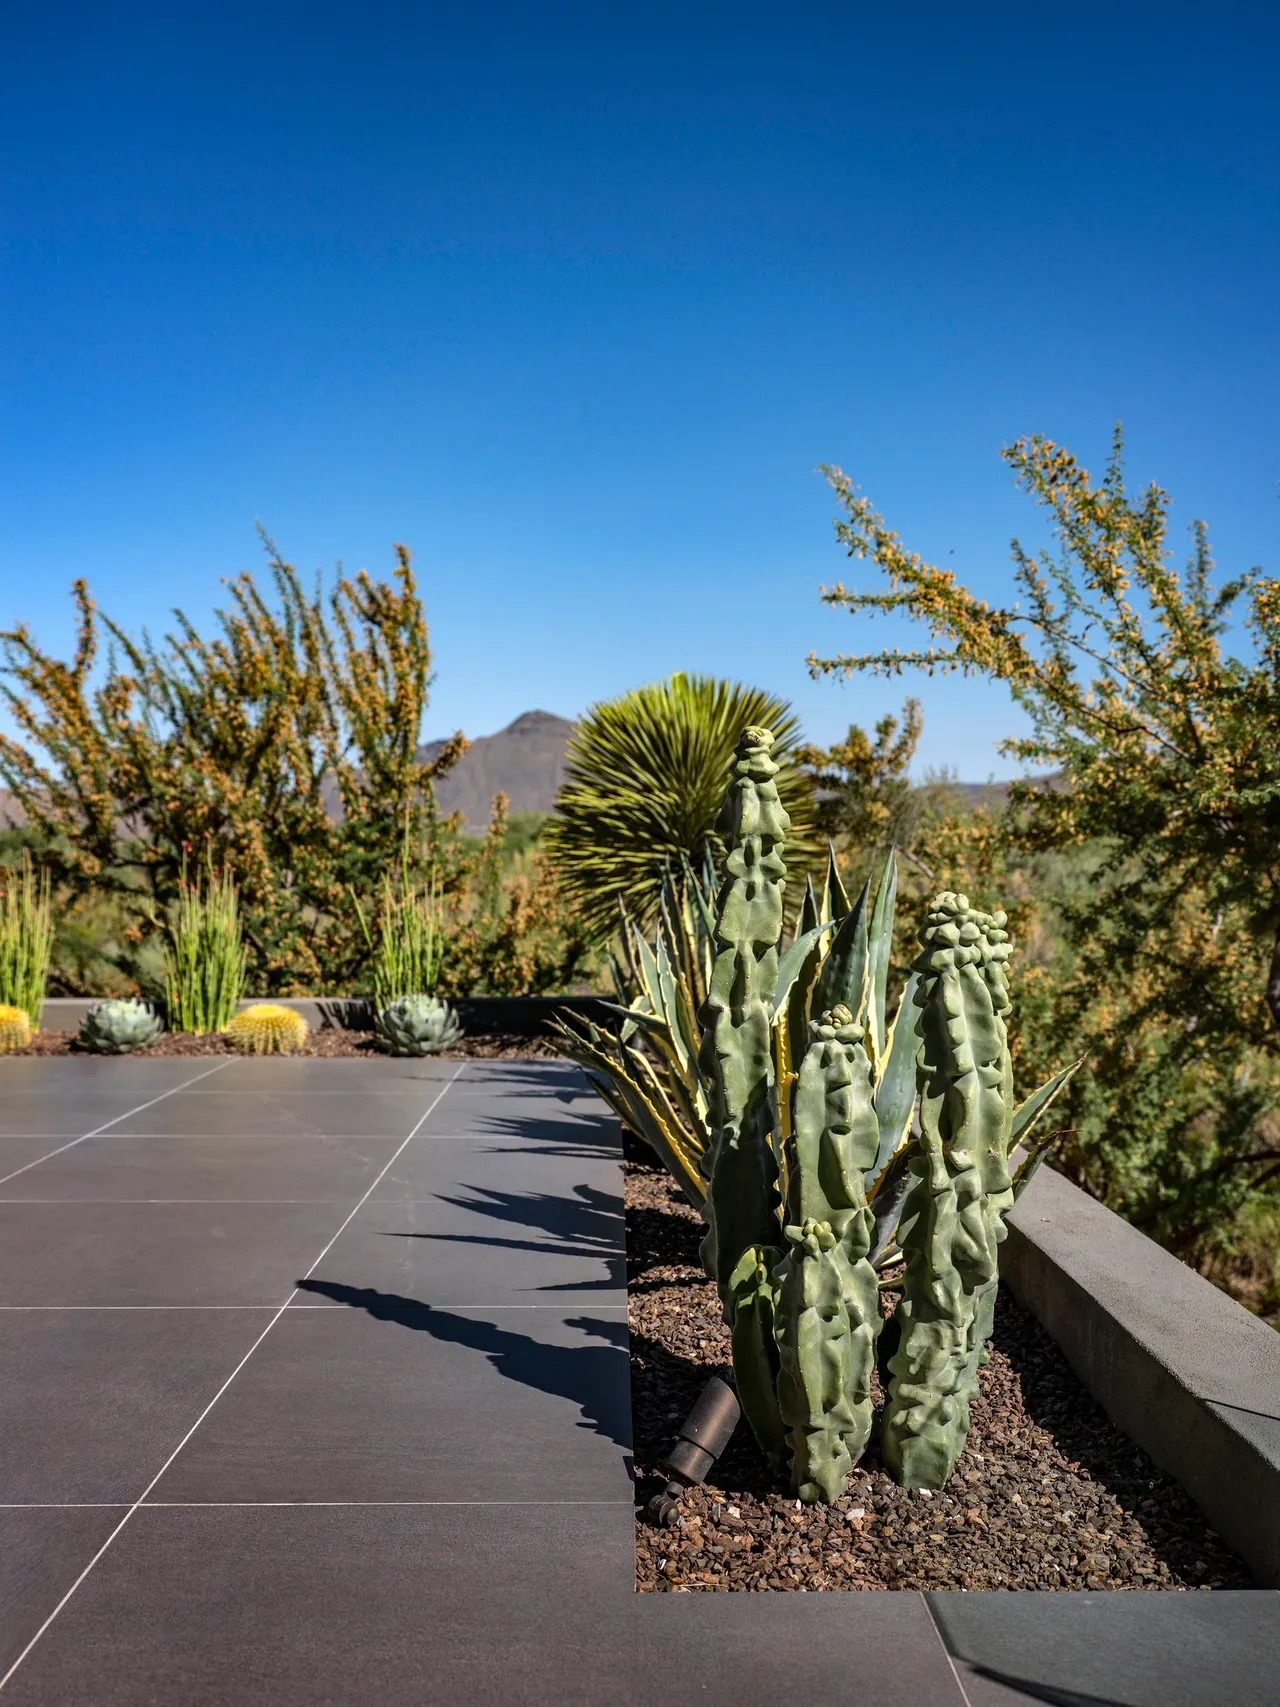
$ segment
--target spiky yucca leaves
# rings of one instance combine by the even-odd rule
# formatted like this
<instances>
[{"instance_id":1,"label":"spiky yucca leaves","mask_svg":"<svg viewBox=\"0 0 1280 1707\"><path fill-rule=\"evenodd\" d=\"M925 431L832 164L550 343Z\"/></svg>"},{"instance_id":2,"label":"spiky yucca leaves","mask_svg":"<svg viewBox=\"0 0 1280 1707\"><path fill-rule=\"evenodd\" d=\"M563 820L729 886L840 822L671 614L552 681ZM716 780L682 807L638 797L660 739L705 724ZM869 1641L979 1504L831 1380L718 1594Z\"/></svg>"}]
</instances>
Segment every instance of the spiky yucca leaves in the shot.
<instances>
[{"instance_id":1,"label":"spiky yucca leaves","mask_svg":"<svg viewBox=\"0 0 1280 1707\"><path fill-rule=\"evenodd\" d=\"M756 689L712 678L678 674L589 709L567 750L565 778L544 837L561 883L586 922L603 940L615 929L620 899L635 922L647 930L659 912L664 862L701 861L709 841L718 860L725 850L716 828L738 737L745 725L772 728L779 797L792 822L791 867L800 876L819 853L810 828L813 812L810 782L791 757L800 730L788 704Z\"/></svg>"},{"instance_id":2,"label":"spiky yucca leaves","mask_svg":"<svg viewBox=\"0 0 1280 1707\"><path fill-rule=\"evenodd\" d=\"M376 1014L376 1030L394 1055L421 1056L438 1053L452 1046L461 1035L461 1027L455 1012L447 1001L422 993L411 993L395 1000Z\"/></svg>"},{"instance_id":3,"label":"spiky yucca leaves","mask_svg":"<svg viewBox=\"0 0 1280 1707\"><path fill-rule=\"evenodd\" d=\"M29 853L24 848L19 868L0 871L0 1002L23 1009L33 1030L39 1030L54 936L48 875L35 876Z\"/></svg>"},{"instance_id":4,"label":"spiky yucca leaves","mask_svg":"<svg viewBox=\"0 0 1280 1707\"><path fill-rule=\"evenodd\" d=\"M715 952L708 993L700 1014L702 1033L699 1067L712 1088L708 1148L702 1160L707 1228L700 1252L705 1269L716 1281L733 1345L733 1362L743 1409L764 1452L777 1459L785 1440L776 1395L778 1363L767 1274L778 1264L778 1168L773 1146L776 1105L771 1031L778 978L778 946L782 931L786 867L781 855L790 822L777 790L772 731L748 726L737 743L733 778L719 823L728 850L715 919Z\"/></svg>"},{"instance_id":5,"label":"spiky yucca leaves","mask_svg":"<svg viewBox=\"0 0 1280 1707\"><path fill-rule=\"evenodd\" d=\"M901 1237L908 1267L898 1312L901 1339L889 1366L892 1378L884 1419L883 1450L886 1467L903 1485L936 1489L944 1485L965 1443L977 1370L990 1326L998 1277L997 1248L1004 1236L1003 1215L1015 1199L1007 1164L1012 1125L1011 1072L1004 1017L1010 1005L1004 964L1009 955L1003 914L987 915L970 907L966 896L945 893L935 898L921 934L922 951L916 962L921 1039L918 1055L921 1142L904 1211Z\"/></svg>"},{"instance_id":6,"label":"spiky yucca leaves","mask_svg":"<svg viewBox=\"0 0 1280 1707\"><path fill-rule=\"evenodd\" d=\"M24 1049L29 1045L32 1033L31 1023L25 1009L9 1004L0 1004L0 1053L12 1053Z\"/></svg>"},{"instance_id":7,"label":"spiky yucca leaves","mask_svg":"<svg viewBox=\"0 0 1280 1707\"><path fill-rule=\"evenodd\" d=\"M785 1235L788 1252L775 1271L775 1333L780 1355L777 1402L790 1437L793 1492L806 1502L837 1499L867 1442L872 1425L871 1384L875 1340L881 1326L877 1275L868 1260L875 1222L867 1207L863 1179L879 1149L879 1127L872 1101L871 1066L863 1046L864 1028L840 1005L811 1025L811 1041L799 1072L794 1103L794 1130L789 1147Z\"/></svg>"},{"instance_id":8,"label":"spiky yucca leaves","mask_svg":"<svg viewBox=\"0 0 1280 1707\"><path fill-rule=\"evenodd\" d=\"M122 1054L134 1052L150 1045L164 1030L163 1024L150 1003L137 999L112 999L94 1003L81 1022L78 1041L81 1047L92 1053Z\"/></svg>"},{"instance_id":9,"label":"spiky yucca leaves","mask_svg":"<svg viewBox=\"0 0 1280 1707\"><path fill-rule=\"evenodd\" d=\"M263 1003L252 1005L241 1012L224 1028L223 1034L235 1047L254 1054L276 1054L295 1053L305 1045L308 1035L308 1026L302 1016L292 1009L276 1004Z\"/></svg>"}]
</instances>

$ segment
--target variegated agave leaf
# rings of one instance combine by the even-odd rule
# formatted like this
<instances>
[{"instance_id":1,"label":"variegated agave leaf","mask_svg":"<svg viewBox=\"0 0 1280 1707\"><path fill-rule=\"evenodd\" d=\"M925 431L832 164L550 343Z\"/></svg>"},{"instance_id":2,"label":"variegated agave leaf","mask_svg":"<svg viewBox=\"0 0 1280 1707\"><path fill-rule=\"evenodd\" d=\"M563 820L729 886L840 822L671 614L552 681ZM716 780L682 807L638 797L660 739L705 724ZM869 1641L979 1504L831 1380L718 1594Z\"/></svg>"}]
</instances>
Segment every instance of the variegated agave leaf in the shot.
<instances>
[{"instance_id":1,"label":"variegated agave leaf","mask_svg":"<svg viewBox=\"0 0 1280 1707\"><path fill-rule=\"evenodd\" d=\"M1018 1148L1011 1169L1013 1192L1015 1200L1021 1195L1047 1155L1063 1134L1060 1130L1033 1136L1033 1131L1040 1119L1084 1061L1084 1056L1061 1071L1028 1097L1013 1113L1010 1144Z\"/></svg>"},{"instance_id":2,"label":"variegated agave leaf","mask_svg":"<svg viewBox=\"0 0 1280 1707\"><path fill-rule=\"evenodd\" d=\"M700 1134L696 1133L689 1106L678 1108L671 1099L669 1087L646 1057L588 1021L578 1020L575 1027L558 1020L554 1026L558 1050L583 1068L591 1084L627 1127L645 1140L654 1149L693 1206L701 1210L706 1198L698 1163L706 1141L704 1123Z\"/></svg>"}]
</instances>

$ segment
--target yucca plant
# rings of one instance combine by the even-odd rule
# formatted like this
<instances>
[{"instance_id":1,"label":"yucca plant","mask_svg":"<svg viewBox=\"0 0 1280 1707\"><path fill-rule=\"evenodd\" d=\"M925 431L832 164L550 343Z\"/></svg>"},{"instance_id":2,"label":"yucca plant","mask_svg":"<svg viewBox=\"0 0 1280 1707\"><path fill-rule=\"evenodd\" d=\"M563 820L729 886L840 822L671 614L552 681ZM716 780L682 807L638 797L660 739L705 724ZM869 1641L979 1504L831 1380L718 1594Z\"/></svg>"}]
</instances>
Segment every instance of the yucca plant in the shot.
<instances>
[{"instance_id":1,"label":"yucca plant","mask_svg":"<svg viewBox=\"0 0 1280 1707\"><path fill-rule=\"evenodd\" d=\"M814 806L808 778L790 756L800 735L797 720L786 703L758 689L709 677L679 673L590 708L566 750L565 779L543 837L561 885L584 921L603 941L614 931L620 901L637 924L648 929L659 913L664 860L677 869L682 859L701 863L709 842L717 859L725 852L716 827L736 740L744 725L767 722L775 732L780 794L794 825L791 843L792 869L802 876L807 858L820 856L810 828Z\"/></svg>"},{"instance_id":2,"label":"yucca plant","mask_svg":"<svg viewBox=\"0 0 1280 1707\"><path fill-rule=\"evenodd\" d=\"M791 1463L794 1490L803 1499L835 1499L870 1432L870 1367L880 1324L877 1275L907 1256L896 1353L885 1433L885 1462L909 1485L941 1486L964 1443L969 1398L990 1326L1003 1217L1051 1141L1033 1130L1076 1066L1065 1069L1015 1109L1003 1015L1008 1007L1004 916L972 910L964 896L936 897L896 1015L886 1013L897 876L892 852L879 881L850 906L832 857L821 900L809 885L796 937L781 953L787 821L774 781L768 732L750 728L742 737L723 826L730 851L713 911L704 886L686 878L680 907L671 881L654 945L633 928L619 971L634 984L619 1037L593 1026L559 1026L558 1042L631 1128L649 1140L709 1223L701 1256L722 1297L742 1407L770 1460Z\"/></svg>"},{"instance_id":3,"label":"yucca plant","mask_svg":"<svg viewBox=\"0 0 1280 1707\"><path fill-rule=\"evenodd\" d=\"M246 979L247 955L241 934L237 890L230 871L216 872L211 865L204 879L189 880L184 873L174 916L166 925L165 969L168 1023L172 1031L200 1035L221 1031L230 1023L243 996Z\"/></svg>"},{"instance_id":4,"label":"yucca plant","mask_svg":"<svg viewBox=\"0 0 1280 1707\"><path fill-rule=\"evenodd\" d=\"M442 902L438 875L433 872L426 883L415 881L405 853L395 878L384 873L380 906L375 931L370 933L357 897L353 897L361 926L372 957L372 979L374 1010L379 1013L399 998L435 990L443 963L445 943Z\"/></svg>"},{"instance_id":5,"label":"yucca plant","mask_svg":"<svg viewBox=\"0 0 1280 1707\"><path fill-rule=\"evenodd\" d=\"M53 942L52 904L47 874L37 878L28 852L24 849L19 867L0 872L0 1003L24 1010L34 1032L40 1026Z\"/></svg>"}]
</instances>

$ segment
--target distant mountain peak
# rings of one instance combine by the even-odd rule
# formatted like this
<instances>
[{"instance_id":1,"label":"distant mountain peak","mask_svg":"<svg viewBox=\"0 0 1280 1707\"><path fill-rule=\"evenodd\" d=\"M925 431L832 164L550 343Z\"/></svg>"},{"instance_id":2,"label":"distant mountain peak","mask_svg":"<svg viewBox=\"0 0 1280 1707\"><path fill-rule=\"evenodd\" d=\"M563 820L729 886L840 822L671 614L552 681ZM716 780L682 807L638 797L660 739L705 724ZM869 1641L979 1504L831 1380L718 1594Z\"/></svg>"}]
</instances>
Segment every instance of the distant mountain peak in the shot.
<instances>
[{"instance_id":1,"label":"distant mountain peak","mask_svg":"<svg viewBox=\"0 0 1280 1707\"><path fill-rule=\"evenodd\" d=\"M543 710L537 709L519 714L499 735L515 735L540 734L546 732L563 732L566 741L577 726L574 722Z\"/></svg>"},{"instance_id":2,"label":"distant mountain peak","mask_svg":"<svg viewBox=\"0 0 1280 1707\"><path fill-rule=\"evenodd\" d=\"M573 721L538 708L521 714L498 733L473 739L467 752L435 786L436 800L443 814L461 813L470 832L480 831L487 824L494 794L505 792L511 812L551 812L563 775L565 749L577 726ZM444 741L433 741L418 750L420 760L431 760L442 750Z\"/></svg>"}]
</instances>

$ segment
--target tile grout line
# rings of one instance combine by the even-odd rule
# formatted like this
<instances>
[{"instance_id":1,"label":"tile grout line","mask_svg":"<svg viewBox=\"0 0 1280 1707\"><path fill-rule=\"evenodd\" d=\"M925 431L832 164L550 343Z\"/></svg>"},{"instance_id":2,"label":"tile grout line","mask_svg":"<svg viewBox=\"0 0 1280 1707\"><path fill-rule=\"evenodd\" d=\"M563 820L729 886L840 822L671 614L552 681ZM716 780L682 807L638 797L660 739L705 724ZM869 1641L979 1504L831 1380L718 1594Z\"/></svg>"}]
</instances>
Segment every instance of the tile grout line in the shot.
<instances>
[{"instance_id":1,"label":"tile grout line","mask_svg":"<svg viewBox=\"0 0 1280 1707\"><path fill-rule=\"evenodd\" d=\"M0 1313L129 1313L196 1311L273 1311L286 1308L292 1313L307 1310L335 1311L341 1308L333 1303L302 1304L290 1302L283 1306L274 1303L252 1304L176 1305L82 1305L0 1306ZM567 1310L570 1306L564 1301L557 1300L547 1303L443 1302L422 1304L424 1309L442 1311L471 1310ZM627 1302L578 1296L572 1302L596 1309L625 1309Z\"/></svg>"},{"instance_id":2,"label":"tile grout line","mask_svg":"<svg viewBox=\"0 0 1280 1707\"><path fill-rule=\"evenodd\" d=\"M48 1502L0 1503L0 1511L85 1509L98 1510L193 1510L216 1509L291 1509L400 1508L545 1506L566 1507L595 1507L634 1506L634 1498L622 1499L471 1499L441 1500L189 1501Z\"/></svg>"},{"instance_id":3,"label":"tile grout line","mask_svg":"<svg viewBox=\"0 0 1280 1707\"><path fill-rule=\"evenodd\" d=\"M298 1291L296 1286L239 1361L168 1457L14 1660L0 1678L0 1693L4 1690L30 1654L154 1489L286 1311ZM380 1172L342 1222L302 1277L307 1279L320 1264L386 1173L417 1134L466 1066L465 1059L445 1083Z\"/></svg>"},{"instance_id":4,"label":"tile grout line","mask_svg":"<svg viewBox=\"0 0 1280 1707\"><path fill-rule=\"evenodd\" d=\"M954 1657L945 1639L929 1602L928 1595L925 1591L917 1590L935 1635L942 1650L956 1685L963 1707L972 1707L971 1699L960 1676Z\"/></svg>"},{"instance_id":5,"label":"tile grout line","mask_svg":"<svg viewBox=\"0 0 1280 1707\"><path fill-rule=\"evenodd\" d=\"M213 1067L143 1103L104 1123L100 1126L58 1147L0 1178L0 1186L48 1160L91 1138L107 1132L110 1128L183 1091L224 1069L229 1063L223 1060Z\"/></svg>"}]
</instances>

